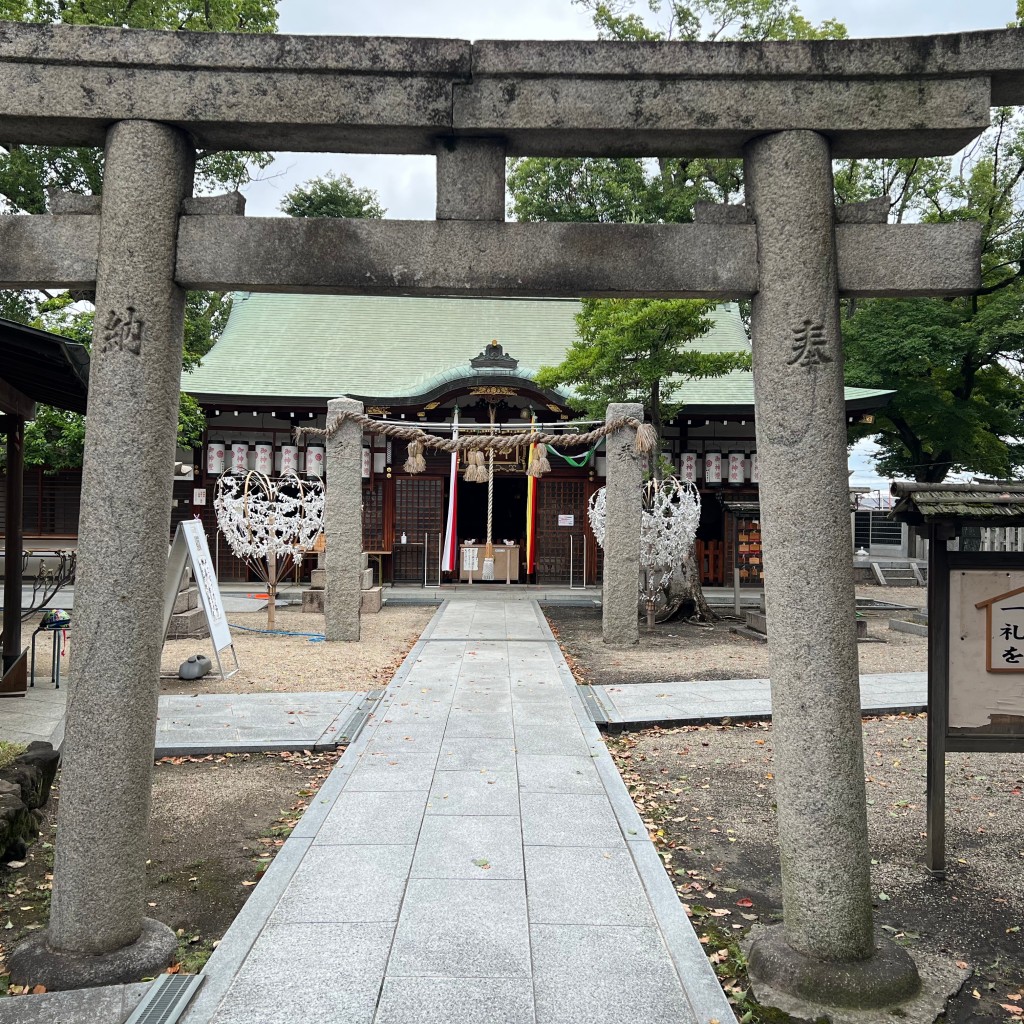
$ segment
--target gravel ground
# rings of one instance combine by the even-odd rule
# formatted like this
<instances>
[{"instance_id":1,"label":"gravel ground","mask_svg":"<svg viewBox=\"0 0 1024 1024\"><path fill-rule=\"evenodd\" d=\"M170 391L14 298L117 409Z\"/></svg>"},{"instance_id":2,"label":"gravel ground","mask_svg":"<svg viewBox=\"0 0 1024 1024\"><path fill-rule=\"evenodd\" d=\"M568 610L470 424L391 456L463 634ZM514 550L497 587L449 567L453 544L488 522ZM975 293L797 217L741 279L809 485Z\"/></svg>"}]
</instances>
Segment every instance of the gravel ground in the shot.
<instances>
[{"instance_id":1,"label":"gravel ground","mask_svg":"<svg viewBox=\"0 0 1024 1024\"><path fill-rule=\"evenodd\" d=\"M601 640L601 610L550 606L544 609L578 681L596 685L743 678L763 678L769 676L767 645L730 632L730 626L738 625L734 619L724 619L709 629L682 622L660 623L651 634L642 624L637 648L609 650ZM866 611L869 636L886 642L858 644L860 673L925 671L927 655L927 638L889 630L888 623L893 613ZM867 586L857 588L857 595L922 608L926 597L924 588L887 588Z\"/></svg>"},{"instance_id":2,"label":"gravel ground","mask_svg":"<svg viewBox=\"0 0 1024 1024\"><path fill-rule=\"evenodd\" d=\"M434 607L386 606L378 614L363 616L359 643L317 643L304 637L281 636L235 630L232 634L241 667L239 672L224 682L213 672L202 679L202 693L293 692L367 690L385 686L435 611ZM177 679L178 666L191 654L201 653L209 657L212 653L209 639L171 640L164 647L160 672L173 678L163 678L161 690L166 693L196 693L196 681L185 682ZM275 629L307 633L324 632L324 616L278 609ZM51 636L41 636L37 642L36 676L45 680L51 665ZM266 629L266 612L230 614L230 622L257 629ZM37 616L23 625L23 645L29 647ZM62 679L69 669L66 659L61 667Z\"/></svg>"},{"instance_id":3,"label":"gravel ground","mask_svg":"<svg viewBox=\"0 0 1024 1024\"><path fill-rule=\"evenodd\" d=\"M947 881L932 881L923 870L925 820L925 715L872 718L863 723L873 895L877 923L901 944L971 966L975 972L951 1006L945 1019L952 1024L1019 1019L1024 979L1024 837L1024 755L951 753L947 757ZM699 931L713 926L738 936L756 920L771 924L781 912L772 733L766 723L741 727L694 727L633 733L610 741L616 760Z\"/></svg>"}]
</instances>

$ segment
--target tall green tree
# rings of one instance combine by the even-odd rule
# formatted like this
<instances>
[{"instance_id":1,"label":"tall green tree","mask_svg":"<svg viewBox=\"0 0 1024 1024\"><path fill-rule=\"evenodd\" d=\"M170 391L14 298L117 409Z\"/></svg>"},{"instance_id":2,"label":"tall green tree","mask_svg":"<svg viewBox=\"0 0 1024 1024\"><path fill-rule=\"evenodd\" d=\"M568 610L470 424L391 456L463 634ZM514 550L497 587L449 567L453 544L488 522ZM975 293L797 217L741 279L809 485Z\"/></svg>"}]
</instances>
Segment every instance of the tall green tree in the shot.
<instances>
[{"instance_id":1,"label":"tall green tree","mask_svg":"<svg viewBox=\"0 0 1024 1024\"><path fill-rule=\"evenodd\" d=\"M329 173L323 176L311 179L293 189L285 195L278 208L288 215L295 217L321 217L379 219L386 213L376 192L370 188L357 186L348 175Z\"/></svg>"},{"instance_id":2,"label":"tall green tree","mask_svg":"<svg viewBox=\"0 0 1024 1024\"><path fill-rule=\"evenodd\" d=\"M587 299L576 317L579 334L557 367L542 367L535 377L543 387L570 385L587 413L602 418L610 402L633 401L640 402L660 439L664 421L671 419L680 408L674 397L685 381L717 376L750 365L746 355L701 353L688 344L708 332L714 324L711 315L716 303L692 300Z\"/></svg>"},{"instance_id":3,"label":"tall green tree","mask_svg":"<svg viewBox=\"0 0 1024 1024\"><path fill-rule=\"evenodd\" d=\"M852 308L843 326L847 384L895 390L895 394L870 427L858 426L854 436L878 435L877 469L884 475L910 477L922 482L941 482L949 472L966 471L1003 478L1018 474L1024 464L1024 201L1024 119L1013 109L996 109L991 128L957 161L932 161L901 178L897 218L905 206L925 222L976 220L982 225L982 290L975 296L947 300L935 299L862 301Z\"/></svg>"},{"instance_id":4,"label":"tall green tree","mask_svg":"<svg viewBox=\"0 0 1024 1024\"><path fill-rule=\"evenodd\" d=\"M0 0L0 20L39 24L66 24L188 31L273 32L278 25L275 0L56 0ZM103 194L103 151L99 148L26 146L0 141L0 215L46 213L48 190L94 195ZM89 302L66 294L0 291L0 316L90 343L93 314ZM31 464L44 464L54 468L71 468L81 464L84 425L80 416L41 408L39 416L26 430L26 460ZM198 194L240 189L273 160L270 153L199 151L196 164L196 190ZM184 361L186 370L196 364L212 345L225 323L231 300L219 293L195 292L187 296ZM205 424L201 411L191 396L181 395L178 441L186 449L198 446Z\"/></svg>"}]
</instances>

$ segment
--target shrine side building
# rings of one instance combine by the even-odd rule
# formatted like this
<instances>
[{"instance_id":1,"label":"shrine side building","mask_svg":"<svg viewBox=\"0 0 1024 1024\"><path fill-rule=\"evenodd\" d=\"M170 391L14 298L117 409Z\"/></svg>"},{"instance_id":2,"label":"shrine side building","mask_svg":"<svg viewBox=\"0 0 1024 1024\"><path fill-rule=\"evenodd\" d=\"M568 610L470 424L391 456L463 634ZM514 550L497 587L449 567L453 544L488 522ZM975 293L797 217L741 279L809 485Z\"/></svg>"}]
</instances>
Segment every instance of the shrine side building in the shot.
<instances>
[{"instance_id":1,"label":"shrine side building","mask_svg":"<svg viewBox=\"0 0 1024 1024\"><path fill-rule=\"evenodd\" d=\"M221 579L246 579L246 567L218 540L212 503L218 474L230 468L321 475L324 466L322 440L295 443L294 427L325 425L328 399L345 396L360 400L372 419L422 425L448 434L457 415L460 431L489 430L492 421L504 428L551 424L589 429L571 390L541 388L533 378L539 366L558 364L576 336L577 301L559 299L417 298L237 293L225 332L197 369L183 376L182 388L197 399L208 421L202 454L196 454L195 479L175 483L174 523L197 515L206 523ZM663 451L681 477L691 479L702 493L702 516L697 543L698 563L705 586L729 584L737 567L742 586L762 585L753 375L736 370L717 379L683 382L676 396L683 409L664 429ZM528 574L524 557L527 528L527 450L515 450L495 463L493 537L511 552L503 578L552 586L595 584L601 579L601 555L587 521L587 502L604 481L605 459L602 446L548 456L552 469L537 480L534 528L534 573ZM450 484L450 455L426 451L426 471L412 476L404 471L405 445L368 432L363 439L363 544L383 582L435 585L461 578L441 571ZM465 481L459 473L455 535L463 549L486 537L486 485ZM750 344L736 303L717 306L712 329L693 346L704 352L750 352ZM884 404L890 392L847 388L847 416L851 422Z\"/></svg>"}]
</instances>

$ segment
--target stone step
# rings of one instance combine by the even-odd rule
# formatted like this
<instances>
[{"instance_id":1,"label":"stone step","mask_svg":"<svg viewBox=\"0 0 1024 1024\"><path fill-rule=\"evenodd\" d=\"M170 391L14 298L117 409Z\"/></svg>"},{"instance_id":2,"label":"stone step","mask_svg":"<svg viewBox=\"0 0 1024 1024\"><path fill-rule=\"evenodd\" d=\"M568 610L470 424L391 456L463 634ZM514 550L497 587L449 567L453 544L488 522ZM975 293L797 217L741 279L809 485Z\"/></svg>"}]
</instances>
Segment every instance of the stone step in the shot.
<instances>
[{"instance_id":1,"label":"stone step","mask_svg":"<svg viewBox=\"0 0 1024 1024\"><path fill-rule=\"evenodd\" d=\"M374 573L372 568L367 568L365 565L360 577L360 589L365 592L373 588L374 584ZM364 556L364 562L366 557Z\"/></svg>"},{"instance_id":2,"label":"stone step","mask_svg":"<svg viewBox=\"0 0 1024 1024\"><path fill-rule=\"evenodd\" d=\"M383 604L382 595L383 588L379 586L364 589L361 593L360 614L374 614L380 611Z\"/></svg>"},{"instance_id":3,"label":"stone step","mask_svg":"<svg viewBox=\"0 0 1024 1024\"><path fill-rule=\"evenodd\" d=\"M764 612L756 611L747 611L745 614L746 627L750 629L762 634L767 634L766 616Z\"/></svg>"},{"instance_id":4,"label":"stone step","mask_svg":"<svg viewBox=\"0 0 1024 1024\"><path fill-rule=\"evenodd\" d=\"M325 591L321 589L317 590L307 590L303 592L301 610L304 613L324 613Z\"/></svg>"},{"instance_id":5,"label":"stone step","mask_svg":"<svg viewBox=\"0 0 1024 1024\"><path fill-rule=\"evenodd\" d=\"M178 615L192 610L198 608L199 604L199 595L198 588L194 587L187 587L189 588L180 590L176 597L172 611L172 615Z\"/></svg>"},{"instance_id":6,"label":"stone step","mask_svg":"<svg viewBox=\"0 0 1024 1024\"><path fill-rule=\"evenodd\" d=\"M171 616L167 634L167 639L203 638L209 635L204 611L199 606L183 613Z\"/></svg>"},{"instance_id":7,"label":"stone step","mask_svg":"<svg viewBox=\"0 0 1024 1024\"><path fill-rule=\"evenodd\" d=\"M893 631L928 637L928 628L927 624L903 619L889 619L889 629Z\"/></svg>"},{"instance_id":8,"label":"stone step","mask_svg":"<svg viewBox=\"0 0 1024 1024\"><path fill-rule=\"evenodd\" d=\"M321 568L311 570L311 587L315 590L323 590L326 585L326 570Z\"/></svg>"}]
</instances>

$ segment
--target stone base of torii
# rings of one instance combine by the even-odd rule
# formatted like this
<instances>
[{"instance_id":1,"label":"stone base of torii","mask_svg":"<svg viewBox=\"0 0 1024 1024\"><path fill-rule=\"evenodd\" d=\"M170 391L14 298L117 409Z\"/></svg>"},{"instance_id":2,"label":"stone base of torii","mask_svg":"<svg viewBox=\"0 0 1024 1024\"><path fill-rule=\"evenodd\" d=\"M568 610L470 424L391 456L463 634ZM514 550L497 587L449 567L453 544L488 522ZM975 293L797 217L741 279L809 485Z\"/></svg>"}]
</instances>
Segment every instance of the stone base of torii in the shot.
<instances>
[{"instance_id":1,"label":"stone base of torii","mask_svg":"<svg viewBox=\"0 0 1024 1024\"><path fill-rule=\"evenodd\" d=\"M851 571L834 553L850 549L839 296L964 294L980 287L980 225L887 225L834 209L832 158L950 155L985 130L990 105L1024 103L1024 34L1010 30L931 39L745 44L554 43L199 35L60 26L5 25L0 36L0 138L23 145L107 145L102 206L68 203L60 215L0 218L0 288L95 288L97 299L83 482L75 639L50 926L8 958L12 976L58 988L123 980L161 969L173 954L173 934L144 917L145 852L160 650L159 587L166 557L185 288L348 293L753 298L753 358L776 750L784 922L755 941L749 957L753 985L846 1006L886 1007L913 996L919 985L912 961L873 931ZM230 202L190 198L195 148L436 154L438 165L436 222L248 219ZM647 156L651 154L743 157L748 209L710 208L692 225L503 224L505 158L512 156ZM640 504L639 470L624 431L609 446L604 638L611 644L636 643ZM340 431L329 471L328 564L330 639L358 638L358 451ZM123 501L125 437L133 439L133 501Z\"/></svg>"}]
</instances>

